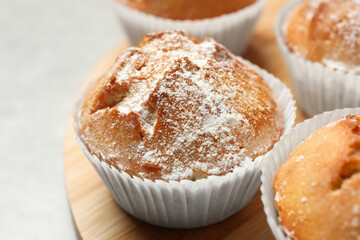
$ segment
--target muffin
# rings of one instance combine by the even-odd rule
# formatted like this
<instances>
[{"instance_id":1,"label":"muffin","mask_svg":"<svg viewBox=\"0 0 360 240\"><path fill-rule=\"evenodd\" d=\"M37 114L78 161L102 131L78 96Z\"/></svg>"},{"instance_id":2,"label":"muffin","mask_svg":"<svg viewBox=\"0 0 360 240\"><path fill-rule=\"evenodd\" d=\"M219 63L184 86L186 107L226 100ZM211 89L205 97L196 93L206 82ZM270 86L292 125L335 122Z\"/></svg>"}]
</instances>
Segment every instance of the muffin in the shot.
<instances>
[{"instance_id":1,"label":"muffin","mask_svg":"<svg viewBox=\"0 0 360 240\"><path fill-rule=\"evenodd\" d=\"M235 54L241 54L248 42L253 29L266 4L266 0L235 0L225 1L215 0L207 1L203 0L199 1L184 0L186 1L164 0L141 1L121 0L114 0L114 6L119 21L132 45L138 45L146 33L170 30L183 30L192 36L202 39L208 36L213 38L222 44Z\"/></svg>"},{"instance_id":2,"label":"muffin","mask_svg":"<svg viewBox=\"0 0 360 240\"><path fill-rule=\"evenodd\" d=\"M262 155L269 151L278 140L284 131L292 125L295 115L294 103L288 90L277 80L255 67L250 67L227 51L223 46L208 38L201 42L187 36L182 31L169 31L167 32L148 34L143 40L139 47L126 49L117 59L108 72L104 74L87 90L75 111L75 129L79 139L80 145L107 185L120 206L134 216L153 224L169 227L195 227L207 225L221 220L235 213L251 200L258 186ZM277 102L277 96L281 96L281 102Z\"/></svg>"},{"instance_id":3,"label":"muffin","mask_svg":"<svg viewBox=\"0 0 360 240\"><path fill-rule=\"evenodd\" d=\"M227 1L211 0L195 0L197 1L189 0L185 0L181 1L175 0L144 0L140 1L128 0L119 0L117 1L125 4L130 7L139 11L154 15L159 17L172 19L175 20L193 20L198 19L211 18L230 13L237 11L246 7L254 3L257 0L231 0Z\"/></svg>"},{"instance_id":4,"label":"muffin","mask_svg":"<svg viewBox=\"0 0 360 240\"><path fill-rule=\"evenodd\" d=\"M307 115L311 116L322 112L338 108L353 107L360 106L360 87L359 83L360 77L360 5L358 1L352 0L309 0L305 1L295 0L287 4L281 11L278 16L276 24L276 33L278 43L287 64L298 100Z\"/></svg>"},{"instance_id":5,"label":"muffin","mask_svg":"<svg viewBox=\"0 0 360 240\"><path fill-rule=\"evenodd\" d=\"M89 146L90 151L104 161L118 169L141 178L168 180L197 179L213 175L224 175L248 159L253 159L268 152L279 139L283 131L283 117L282 112L272 96L271 89L260 76L211 39L207 39L202 42L188 38L183 32L174 31L146 35L138 48L130 48L120 55L109 72L105 74L89 89L81 110L80 123L85 143Z\"/></svg>"},{"instance_id":6,"label":"muffin","mask_svg":"<svg viewBox=\"0 0 360 240\"><path fill-rule=\"evenodd\" d=\"M310 137L293 150L288 159L279 169L275 176L273 186L275 193L275 202L279 216L279 220L291 239L320 239L335 240L358 239L360 232L360 159L359 153L360 149L360 116L348 116L340 120L319 129Z\"/></svg>"},{"instance_id":7,"label":"muffin","mask_svg":"<svg viewBox=\"0 0 360 240\"><path fill-rule=\"evenodd\" d=\"M360 197L360 158L358 154L360 147L360 108L348 108L318 115L299 124L288 132L279 142L273 150L271 155L265 160L262 169L261 185L262 199L268 223L277 240L294 239L300 240L323 239L331 240L336 239L359 239L360 235Z\"/></svg>"},{"instance_id":8,"label":"muffin","mask_svg":"<svg viewBox=\"0 0 360 240\"><path fill-rule=\"evenodd\" d=\"M350 72L359 75L360 73L360 2L352 0L307 0L295 9L288 20L285 32L285 41L291 51L313 62L319 62L327 67L346 72Z\"/></svg>"}]
</instances>

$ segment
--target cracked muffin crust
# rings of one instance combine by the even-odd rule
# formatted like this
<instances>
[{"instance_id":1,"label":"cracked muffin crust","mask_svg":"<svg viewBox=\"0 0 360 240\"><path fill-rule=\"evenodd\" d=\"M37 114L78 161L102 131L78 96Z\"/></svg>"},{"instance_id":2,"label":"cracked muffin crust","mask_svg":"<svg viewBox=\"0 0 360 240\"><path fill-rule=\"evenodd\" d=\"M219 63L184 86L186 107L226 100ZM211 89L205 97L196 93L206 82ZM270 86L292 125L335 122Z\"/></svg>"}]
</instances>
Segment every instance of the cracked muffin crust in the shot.
<instances>
[{"instance_id":1,"label":"cracked muffin crust","mask_svg":"<svg viewBox=\"0 0 360 240\"><path fill-rule=\"evenodd\" d=\"M286 43L291 51L313 62L318 62L333 69L355 74L360 75L360 0L307 0L296 8L289 18L286 26L285 37Z\"/></svg>"},{"instance_id":2,"label":"cracked muffin crust","mask_svg":"<svg viewBox=\"0 0 360 240\"><path fill-rule=\"evenodd\" d=\"M348 116L338 121L331 123L321 128L292 151L288 159L278 170L274 178L275 203L279 216L279 221L284 231L291 239L304 240L320 239L333 240L341 239L346 240L352 239L356 240L360 238L360 116Z\"/></svg>"},{"instance_id":3,"label":"cracked muffin crust","mask_svg":"<svg viewBox=\"0 0 360 240\"><path fill-rule=\"evenodd\" d=\"M82 138L92 154L96 155L103 161L128 174L152 180L160 179L165 180L198 179L213 175L223 175L269 151L281 136L283 129L283 114L272 96L271 89L259 75L242 63L222 46L209 38L201 42L190 38L180 31L171 31L161 33L149 34L145 37L139 47L128 49L119 56L109 71L102 76L87 92L81 110L79 123L81 127Z\"/></svg>"}]
</instances>

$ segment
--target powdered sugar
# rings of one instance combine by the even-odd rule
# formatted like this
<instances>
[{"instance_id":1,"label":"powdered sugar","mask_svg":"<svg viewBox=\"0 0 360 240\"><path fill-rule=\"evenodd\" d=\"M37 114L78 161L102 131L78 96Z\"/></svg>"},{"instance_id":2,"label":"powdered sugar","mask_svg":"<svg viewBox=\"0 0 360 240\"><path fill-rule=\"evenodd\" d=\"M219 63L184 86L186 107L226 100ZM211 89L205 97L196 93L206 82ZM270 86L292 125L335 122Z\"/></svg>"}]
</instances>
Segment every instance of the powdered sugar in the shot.
<instances>
[{"instance_id":1,"label":"powdered sugar","mask_svg":"<svg viewBox=\"0 0 360 240\"><path fill-rule=\"evenodd\" d=\"M131 149L126 153L128 161L136 161L139 166L156 169L160 169L162 178L169 180L185 179L200 175L221 175L245 164L250 164L251 160L269 150L280 135L282 130L282 119L278 119L278 109L276 103L272 100L270 89L262 79L245 65L240 62L223 47L211 39L207 39L200 43L191 40L181 32L174 31L146 36L145 43L141 48L129 48L118 61L118 67L115 72L115 82L125 93L114 107L122 117L130 114L138 120L141 130L139 134L141 142L131 142ZM116 155L115 149L111 154L112 159L121 159L125 155ZM149 178L146 172L139 171L139 175L145 178ZM122 170L122 162L118 160L117 167ZM119 145L109 146L110 150ZM262 127L267 129L262 133Z\"/></svg>"},{"instance_id":2,"label":"powdered sugar","mask_svg":"<svg viewBox=\"0 0 360 240\"><path fill-rule=\"evenodd\" d=\"M322 61L325 65L333 69L334 69L346 72L352 73L358 75L360 74L360 66L350 66L350 65L340 61L337 61L329 59L324 58Z\"/></svg>"},{"instance_id":3,"label":"powdered sugar","mask_svg":"<svg viewBox=\"0 0 360 240\"><path fill-rule=\"evenodd\" d=\"M302 155L300 155L296 157L295 162L299 162L305 157Z\"/></svg>"},{"instance_id":4,"label":"powdered sugar","mask_svg":"<svg viewBox=\"0 0 360 240\"><path fill-rule=\"evenodd\" d=\"M282 197L281 199L281 196L279 192L276 192L275 195L274 200L277 202L281 201Z\"/></svg>"},{"instance_id":5,"label":"powdered sugar","mask_svg":"<svg viewBox=\"0 0 360 240\"><path fill-rule=\"evenodd\" d=\"M356 203L353 207L352 212L354 215L359 215L360 213L360 206L357 204Z\"/></svg>"},{"instance_id":6,"label":"powdered sugar","mask_svg":"<svg viewBox=\"0 0 360 240\"><path fill-rule=\"evenodd\" d=\"M330 41L333 41L337 45L331 47L337 49L328 51L332 54L325 55L323 59L323 63L331 68L360 75L360 59L358 50L360 46L360 5L355 1L349 1L330 1L324 11L319 13L319 18L325 19L328 15L330 20L324 20L323 23L328 25L328 29L330 29Z\"/></svg>"},{"instance_id":7,"label":"powdered sugar","mask_svg":"<svg viewBox=\"0 0 360 240\"><path fill-rule=\"evenodd\" d=\"M359 217L353 217L351 220L351 226L354 227L358 227L359 225Z\"/></svg>"}]
</instances>

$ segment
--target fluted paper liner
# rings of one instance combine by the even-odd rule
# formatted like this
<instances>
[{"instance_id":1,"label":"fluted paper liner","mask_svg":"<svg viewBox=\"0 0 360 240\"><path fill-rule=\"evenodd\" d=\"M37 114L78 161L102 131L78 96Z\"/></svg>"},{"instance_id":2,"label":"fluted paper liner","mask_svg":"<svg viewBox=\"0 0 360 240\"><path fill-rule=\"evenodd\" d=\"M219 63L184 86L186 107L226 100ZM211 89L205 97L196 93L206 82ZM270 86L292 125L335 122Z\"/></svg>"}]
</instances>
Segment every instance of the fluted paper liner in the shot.
<instances>
[{"instance_id":1,"label":"fluted paper liner","mask_svg":"<svg viewBox=\"0 0 360 240\"><path fill-rule=\"evenodd\" d=\"M275 29L277 42L286 63L292 82L296 98L299 104L306 114L310 116L335 109L350 107L360 107L360 76L355 75L332 69L319 63L310 61L289 50L284 39L284 30L289 14L291 14L295 7L302 3L304 0L293 0L284 6L279 13L276 20Z\"/></svg>"},{"instance_id":2,"label":"fluted paper liner","mask_svg":"<svg viewBox=\"0 0 360 240\"><path fill-rule=\"evenodd\" d=\"M261 187L261 199L263 203L267 221L273 233L277 240L286 240L290 239L286 237L278 220L278 216L274 200L273 179L279 167L287 160L290 153L304 140L313 134L316 130L329 123L340 119L348 115L360 114L360 108L349 108L345 109L341 109L317 115L310 119L306 120L290 130L290 131L283 136L273 149L270 154L266 154L264 158L264 162L262 166Z\"/></svg>"},{"instance_id":3,"label":"fluted paper liner","mask_svg":"<svg viewBox=\"0 0 360 240\"><path fill-rule=\"evenodd\" d=\"M117 203L123 210L137 218L152 224L165 227L176 228L191 228L209 225L220 221L236 213L252 200L260 184L260 167L262 163L263 156L258 157L252 162L243 164L224 176L209 176L208 178L194 181L186 180L168 182L161 180L152 181L145 179L143 180L139 178L120 171L104 162L99 160L97 156L91 154L89 150L83 141L78 123L79 111L86 93L86 90L80 99L77 103L74 109L74 127L79 145L98 173L111 192ZM285 120L284 131L290 129L294 122L296 109L294 100L288 88L272 75L245 60L240 59L261 75L271 87L277 100L283 111Z\"/></svg>"},{"instance_id":4,"label":"fluted paper liner","mask_svg":"<svg viewBox=\"0 0 360 240\"><path fill-rule=\"evenodd\" d=\"M169 30L183 30L190 35L202 39L207 36L213 37L216 40L221 43L232 52L237 55L242 53L249 41L253 29L266 4L266 0L258 0L249 6L232 13L222 15L218 17L202 19L200 20L174 20L160 17L135 10L115 0L113 3L116 14L132 45L138 45L143 36L148 33Z\"/></svg>"}]
</instances>

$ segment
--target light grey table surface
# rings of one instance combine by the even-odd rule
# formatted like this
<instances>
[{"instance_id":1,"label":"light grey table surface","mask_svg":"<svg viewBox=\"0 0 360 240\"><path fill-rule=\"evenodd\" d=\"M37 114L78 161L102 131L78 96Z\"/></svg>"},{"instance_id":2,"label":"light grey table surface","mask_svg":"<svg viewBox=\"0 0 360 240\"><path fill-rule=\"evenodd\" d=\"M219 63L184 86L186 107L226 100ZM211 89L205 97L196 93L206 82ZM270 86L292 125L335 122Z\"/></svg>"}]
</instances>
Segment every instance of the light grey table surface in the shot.
<instances>
[{"instance_id":1,"label":"light grey table surface","mask_svg":"<svg viewBox=\"0 0 360 240\"><path fill-rule=\"evenodd\" d=\"M65 189L63 173L63 140L66 121L76 93L91 70L96 64L123 36L114 14L110 0L32 0L28 1L10 0L0 0L0 239L76 239L75 229L72 222Z\"/></svg>"}]
</instances>

